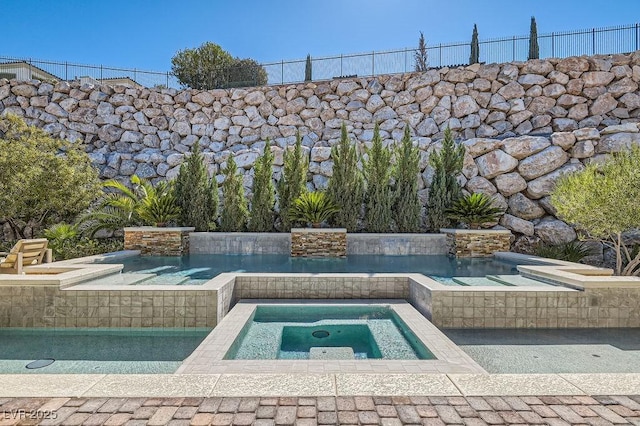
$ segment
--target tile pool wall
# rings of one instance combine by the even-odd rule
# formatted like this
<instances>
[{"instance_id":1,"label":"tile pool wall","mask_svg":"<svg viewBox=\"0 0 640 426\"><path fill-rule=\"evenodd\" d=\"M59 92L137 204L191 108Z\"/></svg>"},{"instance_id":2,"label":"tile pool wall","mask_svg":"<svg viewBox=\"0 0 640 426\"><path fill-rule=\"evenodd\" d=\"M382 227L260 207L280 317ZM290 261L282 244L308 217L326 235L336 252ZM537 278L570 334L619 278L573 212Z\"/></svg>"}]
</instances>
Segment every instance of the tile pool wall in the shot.
<instances>
[{"instance_id":1,"label":"tile pool wall","mask_svg":"<svg viewBox=\"0 0 640 426\"><path fill-rule=\"evenodd\" d=\"M133 290L130 286L78 285L63 289L53 286L0 285L0 327L214 327L240 298L267 299L405 299L437 326L449 328L539 328L640 327L640 288L596 288L580 291L562 287L544 287L540 288L512 287L507 290L503 287L490 288L448 287L421 275L383 274L222 274L202 286L141 286Z\"/></svg>"},{"instance_id":2,"label":"tile pool wall","mask_svg":"<svg viewBox=\"0 0 640 426\"><path fill-rule=\"evenodd\" d=\"M191 232L190 237L190 254L287 254L291 253L290 233L205 233ZM445 234L367 234L347 233L347 255L366 254L407 255L448 255L448 248Z\"/></svg>"}]
</instances>

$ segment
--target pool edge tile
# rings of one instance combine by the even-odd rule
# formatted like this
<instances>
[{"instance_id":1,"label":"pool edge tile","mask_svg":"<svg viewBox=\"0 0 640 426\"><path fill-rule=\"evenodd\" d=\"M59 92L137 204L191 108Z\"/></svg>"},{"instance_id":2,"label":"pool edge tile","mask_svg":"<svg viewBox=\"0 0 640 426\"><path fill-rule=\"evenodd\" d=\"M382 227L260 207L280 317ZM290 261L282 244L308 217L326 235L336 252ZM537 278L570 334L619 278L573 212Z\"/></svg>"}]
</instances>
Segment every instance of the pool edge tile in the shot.
<instances>
[{"instance_id":1,"label":"pool edge tile","mask_svg":"<svg viewBox=\"0 0 640 426\"><path fill-rule=\"evenodd\" d=\"M590 373L586 374L559 374L563 379L580 389L585 393L589 395L635 395L640 394L640 373Z\"/></svg>"},{"instance_id":2,"label":"pool edge tile","mask_svg":"<svg viewBox=\"0 0 640 426\"><path fill-rule=\"evenodd\" d=\"M458 396L462 395L453 382L448 378L446 374L336 374L336 395L341 396L372 395L373 396Z\"/></svg>"},{"instance_id":3,"label":"pool edge tile","mask_svg":"<svg viewBox=\"0 0 640 426\"><path fill-rule=\"evenodd\" d=\"M296 373L292 374L222 374L209 396L224 396L228 397L237 396L247 397L252 396L256 397L269 396L335 396L335 389L333 375L327 374L303 374Z\"/></svg>"},{"instance_id":4,"label":"pool edge tile","mask_svg":"<svg viewBox=\"0 0 640 426\"><path fill-rule=\"evenodd\" d=\"M82 394L83 397L191 397L208 397L220 377L220 374L127 374L123 375L111 374L105 376Z\"/></svg>"}]
</instances>

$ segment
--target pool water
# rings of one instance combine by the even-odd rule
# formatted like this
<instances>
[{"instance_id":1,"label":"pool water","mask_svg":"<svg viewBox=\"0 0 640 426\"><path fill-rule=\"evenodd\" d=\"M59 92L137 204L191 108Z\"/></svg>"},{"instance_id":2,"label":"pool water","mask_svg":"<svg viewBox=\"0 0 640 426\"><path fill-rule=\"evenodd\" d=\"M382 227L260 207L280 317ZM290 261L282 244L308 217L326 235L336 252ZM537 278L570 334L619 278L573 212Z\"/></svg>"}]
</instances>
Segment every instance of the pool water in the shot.
<instances>
[{"instance_id":1,"label":"pool water","mask_svg":"<svg viewBox=\"0 0 640 426\"><path fill-rule=\"evenodd\" d=\"M435 359L434 355L421 342L392 309L387 306L306 306L258 305L252 320L248 322L227 353L224 359L393 359L402 360Z\"/></svg>"},{"instance_id":2,"label":"pool water","mask_svg":"<svg viewBox=\"0 0 640 426\"><path fill-rule=\"evenodd\" d=\"M230 272L275 273L417 273L440 277L483 277L490 274L501 275L514 275L518 273L515 264L490 258L474 258L458 259L444 255L414 255L398 256L376 255L351 255L344 258L293 258L288 255L190 255L180 257L158 256L135 257L124 259L120 262L124 264L123 273L156 274L157 278L140 282L140 284L201 284L221 273Z\"/></svg>"},{"instance_id":3,"label":"pool water","mask_svg":"<svg viewBox=\"0 0 640 426\"><path fill-rule=\"evenodd\" d=\"M158 328L133 329L127 328L98 329L94 328L58 329L32 328L0 328L0 373L145 373L173 373L210 332L210 328L184 328L180 329ZM53 362L42 368L29 369L26 365L39 360L43 360L42 364Z\"/></svg>"}]
</instances>

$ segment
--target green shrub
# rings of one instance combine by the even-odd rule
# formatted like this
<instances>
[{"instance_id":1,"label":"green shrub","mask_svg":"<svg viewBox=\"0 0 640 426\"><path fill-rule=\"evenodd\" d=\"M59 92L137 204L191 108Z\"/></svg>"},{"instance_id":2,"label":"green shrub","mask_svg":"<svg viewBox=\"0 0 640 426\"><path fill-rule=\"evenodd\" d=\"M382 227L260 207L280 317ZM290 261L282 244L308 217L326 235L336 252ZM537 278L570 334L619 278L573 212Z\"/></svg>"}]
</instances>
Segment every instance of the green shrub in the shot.
<instances>
[{"instance_id":1,"label":"green shrub","mask_svg":"<svg viewBox=\"0 0 640 426\"><path fill-rule=\"evenodd\" d=\"M43 228L61 221L74 221L76 216L88 208L101 194L98 174L85 150L84 143L56 139L41 129L31 126L27 126L23 119L11 114L0 118L0 222L7 222L16 238L31 238L41 232Z\"/></svg>"},{"instance_id":2,"label":"green shrub","mask_svg":"<svg viewBox=\"0 0 640 426\"><path fill-rule=\"evenodd\" d=\"M274 218L275 190L273 182L273 167L274 155L271 150L270 140L267 138L263 153L257 160L254 167L254 174L253 195L251 203L251 209L248 227L249 232L269 232L273 230L274 226Z\"/></svg>"},{"instance_id":3,"label":"green shrub","mask_svg":"<svg viewBox=\"0 0 640 426\"><path fill-rule=\"evenodd\" d=\"M342 208L331 218L330 223L334 226L346 228L350 233L357 229L358 221L360 218L364 194L364 183L362 174L358 167L358 154L356 145L349 139L345 124L342 123L341 138L340 142L332 147L331 154L334 163L332 175L328 182L327 195L336 204Z\"/></svg>"},{"instance_id":4,"label":"green shrub","mask_svg":"<svg viewBox=\"0 0 640 426\"><path fill-rule=\"evenodd\" d=\"M546 258L566 261L571 262L580 262L585 257L591 255L591 250L584 243L577 241L573 241L568 243L557 245L539 245L535 250L535 255Z\"/></svg>"},{"instance_id":5,"label":"green shrub","mask_svg":"<svg viewBox=\"0 0 640 426\"><path fill-rule=\"evenodd\" d=\"M396 163L393 169L393 175L395 182L395 186L393 208L395 223L398 232L418 232L420 228L421 205L418 195L418 184L417 180L419 172L419 150L413 143L410 137L410 130L409 125L405 126L404 135L401 144L395 151Z\"/></svg>"},{"instance_id":6,"label":"green shrub","mask_svg":"<svg viewBox=\"0 0 640 426\"><path fill-rule=\"evenodd\" d=\"M367 231L375 233L390 232L392 223L392 195L390 183L392 167L390 167L392 155L391 151L388 147L384 147L380 136L378 123L375 124L371 148L367 150L368 158L364 163L364 171L366 186L366 206L365 219Z\"/></svg>"},{"instance_id":7,"label":"green shrub","mask_svg":"<svg viewBox=\"0 0 640 426\"><path fill-rule=\"evenodd\" d=\"M640 221L640 209L637 204L640 199L640 148L634 147L629 151L614 154L604 165L589 163L583 170L560 177L551 196L551 202L561 218L584 232L591 239L597 240L614 249L616 256L615 272L619 275L640 275L640 254L633 254L629 247L625 245L623 234L638 228Z\"/></svg>"},{"instance_id":8,"label":"green shrub","mask_svg":"<svg viewBox=\"0 0 640 426\"><path fill-rule=\"evenodd\" d=\"M209 179L207 168L200 150L199 142L196 142L192 148L191 154L180 167L180 172L174 182L176 201L181 210L179 221L181 226L194 226L196 232L204 232L215 229L218 212L218 187L215 177Z\"/></svg>"},{"instance_id":9,"label":"green shrub","mask_svg":"<svg viewBox=\"0 0 640 426\"><path fill-rule=\"evenodd\" d=\"M278 201L281 225L281 231L286 232L290 231L292 224L288 213L293 201L306 191L307 160L303 158L301 136L299 131L296 136L296 142L293 150L285 149L284 154L284 164L282 170L282 175L277 185Z\"/></svg>"},{"instance_id":10,"label":"green shrub","mask_svg":"<svg viewBox=\"0 0 640 426\"><path fill-rule=\"evenodd\" d=\"M79 234L77 226L62 222L52 226L49 228L44 230L44 235L49 241L48 248L51 248L55 259L62 259L65 249L73 242L78 241Z\"/></svg>"},{"instance_id":11,"label":"green shrub","mask_svg":"<svg viewBox=\"0 0 640 426\"><path fill-rule=\"evenodd\" d=\"M64 241L60 247L60 252L58 255L54 255L54 260L64 260L100 254L124 250L124 241L120 238L109 238L93 239L84 237Z\"/></svg>"},{"instance_id":12,"label":"green shrub","mask_svg":"<svg viewBox=\"0 0 640 426\"><path fill-rule=\"evenodd\" d=\"M446 217L451 220L468 225L470 229L478 229L482 228L484 224L496 222L504 212L503 209L493 206L493 199L484 193L475 193L461 197L454 201L451 207L445 210Z\"/></svg>"},{"instance_id":13,"label":"green shrub","mask_svg":"<svg viewBox=\"0 0 640 426\"><path fill-rule=\"evenodd\" d=\"M225 179L222 185L223 197L223 204L221 216L221 230L225 232L241 232L246 230L248 214L247 200L244 193L242 174L238 174L237 166L233 156L229 156L227 164L223 171Z\"/></svg>"},{"instance_id":14,"label":"green shrub","mask_svg":"<svg viewBox=\"0 0 640 426\"><path fill-rule=\"evenodd\" d=\"M456 146L450 129L447 127L444 133L444 137L442 149L438 152L432 152L429 159L430 163L434 170L434 174L429 191L428 212L429 226L433 231L438 232L440 228L446 228L451 226L451 220L447 217L445 212L461 194L461 187L457 180L457 176L461 173L465 151L464 146L460 145Z\"/></svg>"},{"instance_id":15,"label":"green shrub","mask_svg":"<svg viewBox=\"0 0 640 426\"><path fill-rule=\"evenodd\" d=\"M324 192L317 191L315 192L305 192L298 198L294 202L289 211L290 219L294 222L298 222L311 223L313 228L319 228L321 224L329 219L336 213L340 211L340 207L329 198Z\"/></svg>"}]
</instances>

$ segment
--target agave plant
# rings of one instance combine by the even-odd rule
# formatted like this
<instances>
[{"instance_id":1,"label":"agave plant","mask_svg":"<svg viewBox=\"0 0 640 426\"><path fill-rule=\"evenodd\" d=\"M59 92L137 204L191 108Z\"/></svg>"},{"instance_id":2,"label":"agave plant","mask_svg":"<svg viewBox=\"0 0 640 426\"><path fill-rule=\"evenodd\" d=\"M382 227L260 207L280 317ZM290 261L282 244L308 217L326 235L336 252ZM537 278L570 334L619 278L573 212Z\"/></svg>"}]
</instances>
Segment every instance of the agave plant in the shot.
<instances>
[{"instance_id":1,"label":"agave plant","mask_svg":"<svg viewBox=\"0 0 640 426\"><path fill-rule=\"evenodd\" d=\"M445 214L449 219L466 224L472 229L479 229L486 223L496 222L500 216L504 213L503 209L493 206L493 200L487 195L483 193L475 193L458 198L451 207L445 210Z\"/></svg>"},{"instance_id":2,"label":"agave plant","mask_svg":"<svg viewBox=\"0 0 640 426\"><path fill-rule=\"evenodd\" d=\"M311 223L313 228L319 228L323 222L331 218L336 213L340 211L340 207L336 204L323 192L305 192L295 200L289 211L289 217L292 222L300 222Z\"/></svg>"},{"instance_id":3,"label":"agave plant","mask_svg":"<svg viewBox=\"0 0 640 426\"><path fill-rule=\"evenodd\" d=\"M577 241L573 241L568 243L556 245L540 245L535 250L535 254L541 257L566 261L571 262L580 262L585 257L591 255L592 251L587 245L582 242Z\"/></svg>"}]
</instances>

